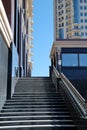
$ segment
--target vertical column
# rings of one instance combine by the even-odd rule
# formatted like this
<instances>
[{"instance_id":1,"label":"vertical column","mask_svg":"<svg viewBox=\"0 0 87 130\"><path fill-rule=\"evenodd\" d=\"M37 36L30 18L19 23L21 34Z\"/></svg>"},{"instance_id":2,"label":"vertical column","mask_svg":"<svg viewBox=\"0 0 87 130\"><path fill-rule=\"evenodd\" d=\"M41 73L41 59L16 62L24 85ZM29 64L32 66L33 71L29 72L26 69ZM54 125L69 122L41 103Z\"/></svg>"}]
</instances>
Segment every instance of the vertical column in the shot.
<instances>
[{"instance_id":1,"label":"vertical column","mask_svg":"<svg viewBox=\"0 0 87 130\"><path fill-rule=\"evenodd\" d=\"M60 74L61 72L61 48L57 48L57 52L58 56L57 65L58 65L57 68Z\"/></svg>"}]
</instances>

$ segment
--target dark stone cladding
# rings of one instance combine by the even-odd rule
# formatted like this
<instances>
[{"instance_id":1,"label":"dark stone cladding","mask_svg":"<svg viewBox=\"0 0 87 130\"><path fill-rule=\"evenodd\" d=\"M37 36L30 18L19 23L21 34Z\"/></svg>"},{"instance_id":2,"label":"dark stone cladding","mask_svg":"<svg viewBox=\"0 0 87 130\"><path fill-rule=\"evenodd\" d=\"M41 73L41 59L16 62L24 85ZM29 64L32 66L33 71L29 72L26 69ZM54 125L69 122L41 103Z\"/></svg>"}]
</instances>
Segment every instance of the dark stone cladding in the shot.
<instances>
[{"instance_id":1,"label":"dark stone cladding","mask_svg":"<svg viewBox=\"0 0 87 130\"><path fill-rule=\"evenodd\" d=\"M86 101L87 103L87 77L84 79L74 79L70 80L71 82L79 92Z\"/></svg>"}]
</instances>

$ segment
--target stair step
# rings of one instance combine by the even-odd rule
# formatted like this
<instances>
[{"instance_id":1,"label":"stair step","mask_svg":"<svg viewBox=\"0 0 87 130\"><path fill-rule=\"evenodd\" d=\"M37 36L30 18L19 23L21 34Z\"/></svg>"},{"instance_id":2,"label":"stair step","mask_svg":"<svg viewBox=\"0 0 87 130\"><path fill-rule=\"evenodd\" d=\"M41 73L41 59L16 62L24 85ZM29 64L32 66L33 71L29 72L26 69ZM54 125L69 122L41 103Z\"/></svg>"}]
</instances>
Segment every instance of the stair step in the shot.
<instances>
[{"instance_id":1,"label":"stair step","mask_svg":"<svg viewBox=\"0 0 87 130\"><path fill-rule=\"evenodd\" d=\"M57 94L53 95L49 95L45 94L43 95L39 95L33 94L35 95L30 94L32 95L13 95L12 98L19 97L17 98L26 97L24 98L32 97L52 97L63 98L60 96L55 95Z\"/></svg>"},{"instance_id":2,"label":"stair step","mask_svg":"<svg viewBox=\"0 0 87 130\"><path fill-rule=\"evenodd\" d=\"M66 105L60 105L51 103L53 104L48 103L50 104L42 104L44 103L40 104L37 104L33 103L35 104L31 103L28 105L6 105L2 108L12 108L10 107L14 108L18 107L21 108L30 107L28 108L32 107L36 107L40 108L39 107L41 108L44 107L42 108L46 107L44 108L49 107L57 107L61 108L62 107L66 107Z\"/></svg>"},{"instance_id":3,"label":"stair step","mask_svg":"<svg viewBox=\"0 0 87 130\"><path fill-rule=\"evenodd\" d=\"M73 121L71 120L55 120L57 119L51 120L40 120L36 119L38 120L23 120L9 121L0 121L0 126L7 126L11 125L9 126L13 125L11 126L16 125L32 125L30 124L35 125L47 125L51 124L56 125L56 124L61 125L65 125L63 124L68 125L72 125L73 123Z\"/></svg>"},{"instance_id":4,"label":"stair step","mask_svg":"<svg viewBox=\"0 0 87 130\"><path fill-rule=\"evenodd\" d=\"M6 104L14 103L12 104L17 103L21 103L25 104L28 103L26 104L30 103L29 104L36 101L36 104L38 101L38 103L42 101L43 102L49 102L47 101L52 102L54 101L55 103L57 101L58 104L66 104L63 100L61 103L61 100L56 100L50 99L52 100L46 99L37 99L33 98L35 99L27 100L22 99L18 100L13 99L15 100L10 99L12 100L8 100L7 99Z\"/></svg>"},{"instance_id":5,"label":"stair step","mask_svg":"<svg viewBox=\"0 0 87 130\"><path fill-rule=\"evenodd\" d=\"M32 98L30 99L35 99L33 98L38 99L36 98L40 99L38 98L43 99L55 99L65 101L63 99L55 96L56 97L48 96L28 96L30 97L12 97L12 99L24 99L25 98L26 100Z\"/></svg>"},{"instance_id":6,"label":"stair step","mask_svg":"<svg viewBox=\"0 0 87 130\"><path fill-rule=\"evenodd\" d=\"M4 116L0 117L0 121L8 121L12 120L10 121L24 120L48 120L50 119L55 120L53 119L60 120L66 120L64 119L69 120L72 118L68 115L45 115L47 114L43 115L34 115L30 114L32 115L27 115L21 116L23 115L19 116Z\"/></svg>"},{"instance_id":7,"label":"stair step","mask_svg":"<svg viewBox=\"0 0 87 130\"><path fill-rule=\"evenodd\" d=\"M14 112L12 111L17 112L17 111L20 112L25 112L26 111L27 112L32 111L30 112L35 111L49 111L47 110L52 111L58 111L62 112L63 111L67 111L67 109L65 108L57 108L53 107L55 108L51 107L53 108L50 107L48 108L28 108L24 109L24 108L19 109L21 108L17 109L19 108L9 109L2 109L1 112L7 112L5 111L10 112Z\"/></svg>"},{"instance_id":8,"label":"stair step","mask_svg":"<svg viewBox=\"0 0 87 130\"><path fill-rule=\"evenodd\" d=\"M48 93L40 94L36 93L38 94L34 93L36 94L29 93L31 94L14 94L13 97L22 97L35 96L42 96L40 97L44 96L48 96L57 97L61 98L61 96L56 94L57 93L53 93L47 94Z\"/></svg>"},{"instance_id":9,"label":"stair step","mask_svg":"<svg viewBox=\"0 0 87 130\"><path fill-rule=\"evenodd\" d=\"M65 106L65 103L60 102L62 103L57 102L53 102L51 101L47 102L45 101L41 102L41 101L38 102L34 101L25 103L27 102L19 102L21 101L17 102L16 101L14 102L7 102L4 104L5 106L10 105L10 106L13 105L21 105L19 106L24 105L33 105L31 104L35 105L46 104L48 105L55 104L62 106Z\"/></svg>"},{"instance_id":10,"label":"stair step","mask_svg":"<svg viewBox=\"0 0 87 130\"><path fill-rule=\"evenodd\" d=\"M60 111L62 112L58 111L40 111L42 112L36 111L32 111L34 112L31 111L29 112L6 112L2 113L4 112L0 113L0 116L8 116L13 115L11 116L16 115L14 116L23 115L39 115L37 114L42 115L46 114L53 115L62 115L60 116L65 115L70 115L69 112L65 111Z\"/></svg>"},{"instance_id":11,"label":"stair step","mask_svg":"<svg viewBox=\"0 0 87 130\"><path fill-rule=\"evenodd\" d=\"M56 93L58 95L61 93L59 92L49 92L51 91L47 92L35 92L35 90L32 94L35 93L36 94L55 94ZM16 92L12 95L21 95L26 94L24 95L28 94L30 94L32 93L30 92L25 92L27 93L21 92Z\"/></svg>"},{"instance_id":12,"label":"stair step","mask_svg":"<svg viewBox=\"0 0 87 130\"><path fill-rule=\"evenodd\" d=\"M66 109L66 106L52 105L28 105L22 106L24 105L20 106L18 105L15 105L11 106L4 106L3 109L24 109L37 108L55 108Z\"/></svg>"},{"instance_id":13,"label":"stair step","mask_svg":"<svg viewBox=\"0 0 87 130\"><path fill-rule=\"evenodd\" d=\"M29 129L34 130L45 130L43 129L48 130L71 130L71 129L76 130L75 127L76 129L76 126L72 124L72 125L63 124L61 125L56 124L56 125L51 124L47 125L43 124L45 125L22 125L8 126L1 126L0 129L3 130L3 129L6 130L4 129L13 130L31 130ZM73 128L74 128L74 129L73 129Z\"/></svg>"}]
</instances>

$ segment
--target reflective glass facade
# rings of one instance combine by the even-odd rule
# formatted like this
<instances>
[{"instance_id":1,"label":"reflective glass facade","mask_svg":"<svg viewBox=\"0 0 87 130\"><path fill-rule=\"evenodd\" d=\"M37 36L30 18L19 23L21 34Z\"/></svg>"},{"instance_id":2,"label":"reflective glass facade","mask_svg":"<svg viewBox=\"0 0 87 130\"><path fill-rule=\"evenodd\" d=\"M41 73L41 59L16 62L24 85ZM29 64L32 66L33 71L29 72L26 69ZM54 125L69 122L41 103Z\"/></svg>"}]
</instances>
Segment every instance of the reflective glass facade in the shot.
<instances>
[{"instance_id":1,"label":"reflective glass facade","mask_svg":"<svg viewBox=\"0 0 87 130\"><path fill-rule=\"evenodd\" d=\"M62 54L62 66L69 66L73 67L78 66L78 55L76 54Z\"/></svg>"},{"instance_id":2,"label":"reflective glass facade","mask_svg":"<svg viewBox=\"0 0 87 130\"><path fill-rule=\"evenodd\" d=\"M73 54L69 53L65 54L63 52L62 57L62 66L65 67L87 67L87 53L82 54L78 53L80 54L76 53L78 54L74 53Z\"/></svg>"}]
</instances>

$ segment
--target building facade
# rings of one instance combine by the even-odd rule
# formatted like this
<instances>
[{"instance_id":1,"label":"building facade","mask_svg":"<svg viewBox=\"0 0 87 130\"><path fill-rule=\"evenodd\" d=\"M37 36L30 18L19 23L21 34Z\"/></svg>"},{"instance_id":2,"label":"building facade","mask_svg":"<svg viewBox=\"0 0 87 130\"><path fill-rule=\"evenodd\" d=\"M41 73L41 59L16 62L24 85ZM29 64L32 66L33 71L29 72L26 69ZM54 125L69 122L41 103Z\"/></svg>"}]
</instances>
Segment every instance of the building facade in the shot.
<instances>
[{"instance_id":1,"label":"building facade","mask_svg":"<svg viewBox=\"0 0 87 130\"><path fill-rule=\"evenodd\" d=\"M87 98L87 76L87 0L55 0L53 1L54 17L54 40L50 54L51 61L51 65L56 67L56 69L61 73L59 74L64 73L64 74L71 82L74 85L84 98L86 97Z\"/></svg>"},{"instance_id":2,"label":"building facade","mask_svg":"<svg viewBox=\"0 0 87 130\"><path fill-rule=\"evenodd\" d=\"M56 0L52 1L54 2L54 38L55 40L60 39L86 39L87 37L87 0Z\"/></svg>"},{"instance_id":3,"label":"building facade","mask_svg":"<svg viewBox=\"0 0 87 130\"><path fill-rule=\"evenodd\" d=\"M86 98L87 97L87 93L86 95L87 89L87 85L86 87L87 81L87 15L87 0L55 0L53 1L54 17L54 40L50 54L51 61L51 65L56 67L58 71L64 73L65 75L72 83L82 95L84 98L84 94Z\"/></svg>"},{"instance_id":4,"label":"building facade","mask_svg":"<svg viewBox=\"0 0 87 130\"><path fill-rule=\"evenodd\" d=\"M6 99L10 99L11 96L13 91L14 91L13 85L10 84L13 83L14 78L31 76L32 66L32 62L31 58L32 54L32 50L31 50L33 46L32 43L33 38L32 34L33 30L32 28L33 22L32 18L33 16L33 0L0 0L0 62L1 60L0 65L0 110L3 104Z\"/></svg>"}]
</instances>

